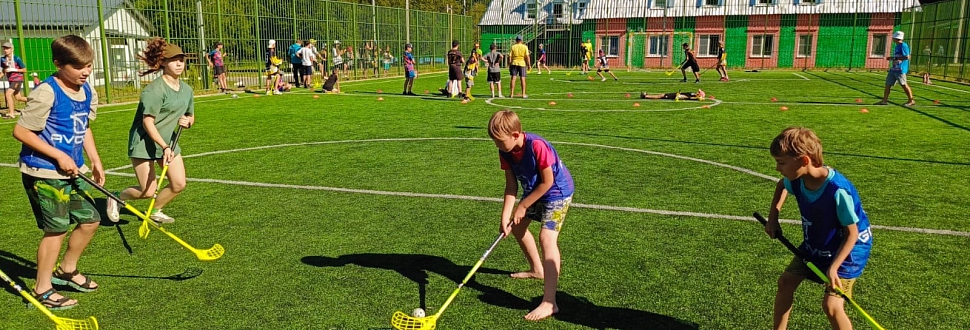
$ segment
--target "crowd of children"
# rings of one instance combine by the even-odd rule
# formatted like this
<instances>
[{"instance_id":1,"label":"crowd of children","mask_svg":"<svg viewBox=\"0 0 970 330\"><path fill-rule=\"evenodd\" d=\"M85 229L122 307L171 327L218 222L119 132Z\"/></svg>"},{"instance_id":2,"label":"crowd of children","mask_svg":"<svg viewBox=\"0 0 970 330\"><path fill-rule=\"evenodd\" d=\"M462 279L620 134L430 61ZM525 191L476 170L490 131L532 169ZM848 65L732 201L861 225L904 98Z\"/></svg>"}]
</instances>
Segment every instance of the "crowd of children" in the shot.
<instances>
[{"instance_id":1,"label":"crowd of children","mask_svg":"<svg viewBox=\"0 0 970 330\"><path fill-rule=\"evenodd\" d=\"M23 185L38 228L44 232L38 246L35 297L51 310L74 308L79 302L58 293L54 286L67 286L82 292L92 292L101 287L89 277L79 272L78 261L99 226L100 214L90 194L92 187L78 175L91 175L97 185L105 185L104 169L89 125L97 115L98 95L88 82L94 60L94 49L81 37L70 35L55 39L51 45L52 60L57 71L34 89L12 135L22 143L19 162ZM802 216L803 242L800 249L814 265L820 266L829 280L821 305L833 329L852 329L837 288L851 296L853 286L868 262L873 235L857 189L843 174L824 164L820 139L811 129L790 126L770 142L769 152L783 178L777 181L765 230L773 238L779 231L778 215L788 195L794 196ZM509 109L492 114L486 131L497 148L505 185L499 232L514 236L527 260L528 270L511 274L514 279L543 279L544 293L540 304L524 316L529 320L540 320L559 312L556 297L561 261L558 239L575 190L573 178L556 149L541 136L524 131L519 116ZM149 219L163 224L176 221L162 211L186 186L186 173L179 146L172 144L176 130L189 129L195 124L193 88L180 79L185 69L185 54L179 46L160 38L150 39L138 56L147 68L139 74L143 76L159 73L143 90L129 131L127 154L135 173L136 184L115 193L121 200L148 199L157 189L156 166L168 166L168 184L158 192L156 210ZM449 75L445 91L469 99L480 64L485 66L492 95L502 97L500 65L508 64L512 78L509 96L515 96L515 81L521 80L521 97L526 98L526 69L530 67L529 52L519 35L507 56L500 53L494 43L484 55L477 43L466 60L455 40L447 56ZM804 279L818 280L798 257L787 266L780 277L774 305L774 328L786 329L796 289ZM292 48L299 64L297 87L310 85L313 67L322 58L311 39ZM894 61L886 85L886 95L896 81L903 85L912 103L912 96L901 75L908 69L909 51L900 32L892 35L898 46L890 60ZM266 50L267 94L284 86L275 41L271 40ZM404 94L411 95L416 72L412 44L405 44L402 59L405 71ZM23 78L23 62L9 53L9 43L4 43L4 69L11 83ZM221 89L226 90L221 43L217 44L207 58ZM376 45L364 46L376 76L378 58L383 59L385 74L394 58L388 47L379 58ZM339 51L340 40L334 41L334 65L325 85L334 90L343 56L353 50ZM694 93L640 94L643 99L704 99L704 91ZM697 63L687 43L683 45L686 58L681 69L692 68L698 81ZM611 74L604 51L598 50L598 73L604 81L603 71ZM109 198L107 206L108 219L119 220L118 204ZM538 246L529 228L530 222L540 222ZM62 259L59 254L68 231L72 232ZM466 86L462 94L462 79Z\"/></svg>"}]
</instances>

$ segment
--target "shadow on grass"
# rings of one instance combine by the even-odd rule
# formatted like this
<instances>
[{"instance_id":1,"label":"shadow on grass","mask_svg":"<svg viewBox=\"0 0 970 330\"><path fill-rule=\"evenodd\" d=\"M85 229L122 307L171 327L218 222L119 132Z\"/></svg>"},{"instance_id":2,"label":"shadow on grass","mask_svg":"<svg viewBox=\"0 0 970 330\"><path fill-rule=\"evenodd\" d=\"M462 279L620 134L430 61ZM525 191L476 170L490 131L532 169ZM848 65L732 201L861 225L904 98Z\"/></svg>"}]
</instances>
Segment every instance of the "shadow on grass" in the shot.
<instances>
[{"instance_id":1,"label":"shadow on grass","mask_svg":"<svg viewBox=\"0 0 970 330\"><path fill-rule=\"evenodd\" d=\"M420 307L426 310L425 298L429 272L438 274L458 283L472 270L470 266L457 265L443 257L419 254L352 254L338 257L312 256L303 257L301 261L305 264L318 267L343 267L351 264L363 267L392 270L418 284ZM694 330L699 329L698 325L671 317L634 309L618 307L602 307L594 304L587 299L559 291L557 295L560 312L555 319L565 322L597 329L611 329L624 330L631 329L682 330ZM476 283L473 276L466 287L480 292L479 300L492 305L523 311L523 315L541 302L541 296L530 300L520 298L500 289ZM478 273L509 275L510 272L489 268L479 268ZM443 303L446 296L441 296L439 303ZM542 282L536 281L537 287Z\"/></svg>"},{"instance_id":2,"label":"shadow on grass","mask_svg":"<svg viewBox=\"0 0 970 330\"><path fill-rule=\"evenodd\" d=\"M0 250L0 270L1 270L16 283L19 279L28 278L33 279L36 275L36 264L33 260L28 260L17 255L6 251ZM4 284L3 287L8 292L19 297L21 295L8 285ZM20 281L21 286L29 292L29 285Z\"/></svg>"},{"instance_id":3,"label":"shadow on grass","mask_svg":"<svg viewBox=\"0 0 970 330\"><path fill-rule=\"evenodd\" d=\"M318 267L341 267L352 264L364 267L391 270L396 272L414 282L418 287L419 306L427 311L426 296L426 287L428 283L429 272L438 274L447 278L455 283L460 283L471 269L471 266L456 265L451 261L443 257L419 254L352 254L334 258L322 256L306 256L300 260L305 264ZM480 298L483 302L512 309L524 309L529 308L529 302L496 288L476 283L474 277L468 282L467 287L481 292ZM476 273L501 274L507 275L511 273L490 268L482 267ZM440 303L443 303L446 296L442 296Z\"/></svg>"},{"instance_id":4,"label":"shadow on grass","mask_svg":"<svg viewBox=\"0 0 970 330\"><path fill-rule=\"evenodd\" d=\"M599 306L585 298L560 291L557 294L557 302L561 311L553 317L561 321L597 329L636 330L646 329L659 330L694 330L699 329L699 324L655 313L628 308ZM542 297L537 297L532 300L536 305L541 301Z\"/></svg>"}]
</instances>

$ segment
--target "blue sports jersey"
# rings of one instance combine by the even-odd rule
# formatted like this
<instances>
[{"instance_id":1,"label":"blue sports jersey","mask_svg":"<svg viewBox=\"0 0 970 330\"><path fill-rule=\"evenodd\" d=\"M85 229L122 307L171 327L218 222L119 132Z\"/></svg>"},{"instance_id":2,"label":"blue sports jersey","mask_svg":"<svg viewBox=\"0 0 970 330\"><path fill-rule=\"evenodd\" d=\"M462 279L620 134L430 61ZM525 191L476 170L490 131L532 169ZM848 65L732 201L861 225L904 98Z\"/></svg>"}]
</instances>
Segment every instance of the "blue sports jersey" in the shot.
<instances>
[{"instance_id":1,"label":"blue sports jersey","mask_svg":"<svg viewBox=\"0 0 970 330\"><path fill-rule=\"evenodd\" d=\"M857 219L858 237L852 250L838 270L839 277L849 279L859 277L867 263L872 245L872 235L867 215L862 207L860 198L856 189L848 179L834 169L829 168L829 175L825 183L815 192L808 191L800 178L786 183L786 188L796 198L802 218L803 240L800 249L809 259L824 271L829 268L847 233L845 229L846 223ZM850 213L839 216L840 203L844 207L849 203L852 207Z\"/></svg>"},{"instance_id":2,"label":"blue sports jersey","mask_svg":"<svg viewBox=\"0 0 970 330\"><path fill-rule=\"evenodd\" d=\"M909 67L909 60L892 60L892 66L891 71L898 73L907 74ZM903 57L910 56L910 50L909 45L904 42L896 45L894 48L893 57Z\"/></svg>"},{"instance_id":3,"label":"blue sports jersey","mask_svg":"<svg viewBox=\"0 0 970 330\"><path fill-rule=\"evenodd\" d=\"M529 133L525 133L525 141L523 145L523 155L521 160L517 163L513 161L512 154L500 151L499 154L509 165L523 189L522 198L524 198L531 194L533 189L540 183L541 177L533 147L533 141L538 140L547 145L555 158L552 168L554 177L552 186L538 201L545 202L562 200L571 196L574 191L574 186L572 178L568 170L561 160L556 150L548 141L537 135Z\"/></svg>"},{"instance_id":4,"label":"blue sports jersey","mask_svg":"<svg viewBox=\"0 0 970 330\"><path fill-rule=\"evenodd\" d=\"M83 144L88 126L88 117L91 111L91 98L92 94L89 85L85 83L82 88L87 98L83 101L75 101L65 94L52 76L44 80L43 84L48 84L53 90L55 96L52 108L43 131L35 132L43 141L70 156L75 162L76 166L80 168L84 165ZM23 145L20 155L20 162L29 167L51 170L58 170L56 161L37 151Z\"/></svg>"},{"instance_id":5,"label":"blue sports jersey","mask_svg":"<svg viewBox=\"0 0 970 330\"><path fill-rule=\"evenodd\" d=\"M290 57L290 63L295 64L302 64L302 59L300 59L297 55L297 54L302 47L301 45L294 43L294 44L290 46L288 50L288 54Z\"/></svg>"}]
</instances>

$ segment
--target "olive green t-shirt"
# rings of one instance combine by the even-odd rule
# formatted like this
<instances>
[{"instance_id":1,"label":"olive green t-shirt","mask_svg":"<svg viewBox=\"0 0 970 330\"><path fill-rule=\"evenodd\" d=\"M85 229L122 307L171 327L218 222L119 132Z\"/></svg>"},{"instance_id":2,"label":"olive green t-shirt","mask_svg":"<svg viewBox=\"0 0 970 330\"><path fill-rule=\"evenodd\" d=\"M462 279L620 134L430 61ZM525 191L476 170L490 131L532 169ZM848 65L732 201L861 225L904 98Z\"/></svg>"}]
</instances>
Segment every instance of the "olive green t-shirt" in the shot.
<instances>
[{"instance_id":1,"label":"olive green t-shirt","mask_svg":"<svg viewBox=\"0 0 970 330\"><path fill-rule=\"evenodd\" d=\"M141 94L139 104L129 134L129 157L143 159L163 159L163 149L153 141L144 128L143 120L145 116L155 116L155 127L164 140L171 144L179 119L184 115L194 115L193 89L184 82L180 81L180 89L175 92L164 80L160 76L147 85ZM176 155L180 154L180 147L175 145L173 151Z\"/></svg>"}]
</instances>

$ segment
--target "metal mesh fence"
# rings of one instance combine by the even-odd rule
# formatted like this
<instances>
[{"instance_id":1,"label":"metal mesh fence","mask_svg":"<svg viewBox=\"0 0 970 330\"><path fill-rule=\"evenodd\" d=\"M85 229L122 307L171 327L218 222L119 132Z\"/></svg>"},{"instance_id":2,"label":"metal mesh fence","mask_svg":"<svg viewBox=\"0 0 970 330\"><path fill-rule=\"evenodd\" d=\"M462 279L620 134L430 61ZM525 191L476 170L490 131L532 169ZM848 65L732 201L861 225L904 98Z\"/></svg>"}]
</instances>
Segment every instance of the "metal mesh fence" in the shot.
<instances>
[{"instance_id":1,"label":"metal mesh fence","mask_svg":"<svg viewBox=\"0 0 970 330\"><path fill-rule=\"evenodd\" d=\"M966 38L966 29L961 33L957 26L964 26L965 9L956 8L967 0L953 0L948 3L923 6L916 0L648 0L634 1L612 0L493 0L479 22L483 44L496 43L504 50L516 35L522 35L532 51L538 51L538 44L543 44L551 66L575 67L580 64L580 45L588 40L592 42L594 55L601 48L609 59L611 66L630 69L673 68L683 60L682 44L687 43L697 56L702 69L718 64L719 43L723 42L728 68L767 69L775 68L808 69L885 70L889 63L885 58L892 45L891 34L902 27L903 22L916 21L924 29L935 27L934 47L942 46L947 54L955 54L957 43L953 38ZM953 67L934 67L952 74ZM952 38L949 42L940 44L939 38ZM914 30L913 35L919 37L920 33Z\"/></svg>"},{"instance_id":2,"label":"metal mesh fence","mask_svg":"<svg viewBox=\"0 0 970 330\"><path fill-rule=\"evenodd\" d=\"M146 68L136 57L151 36L159 36L182 47L187 56L187 68L181 77L198 92L216 91L205 57L217 41L224 44L223 54L229 85L258 86L262 84L266 60L264 52L270 40L276 40L277 56L284 60L283 68L289 75L287 49L296 40L315 39L318 51L326 56L328 69L332 68L334 51L354 50L341 55L347 62L346 79L360 79L384 76L384 51L394 56L387 76L403 74L402 58L405 43L412 42L419 72L445 70L443 59L455 38L469 49L473 23L467 16L450 13L431 12L344 2L315 0L0 0L0 40L14 44L13 55L21 57L28 71L28 93L33 84L30 74L36 73L41 81L57 70L51 60L50 43L62 35L75 34L87 39L95 51L94 73L88 81L98 89L102 102L117 102L137 100L141 87L157 76L138 77L138 71ZM5 89L8 83L4 78L0 83Z\"/></svg>"},{"instance_id":3,"label":"metal mesh fence","mask_svg":"<svg viewBox=\"0 0 970 330\"><path fill-rule=\"evenodd\" d=\"M967 18L970 14L970 1L964 0L950 0L925 5L917 10L911 10L903 13L902 18L901 30L910 35L907 39L912 52L911 71L920 72L927 72L935 77L949 79L964 82L970 81L970 70L967 66L970 62L970 43L970 35L970 22Z\"/></svg>"}]
</instances>

